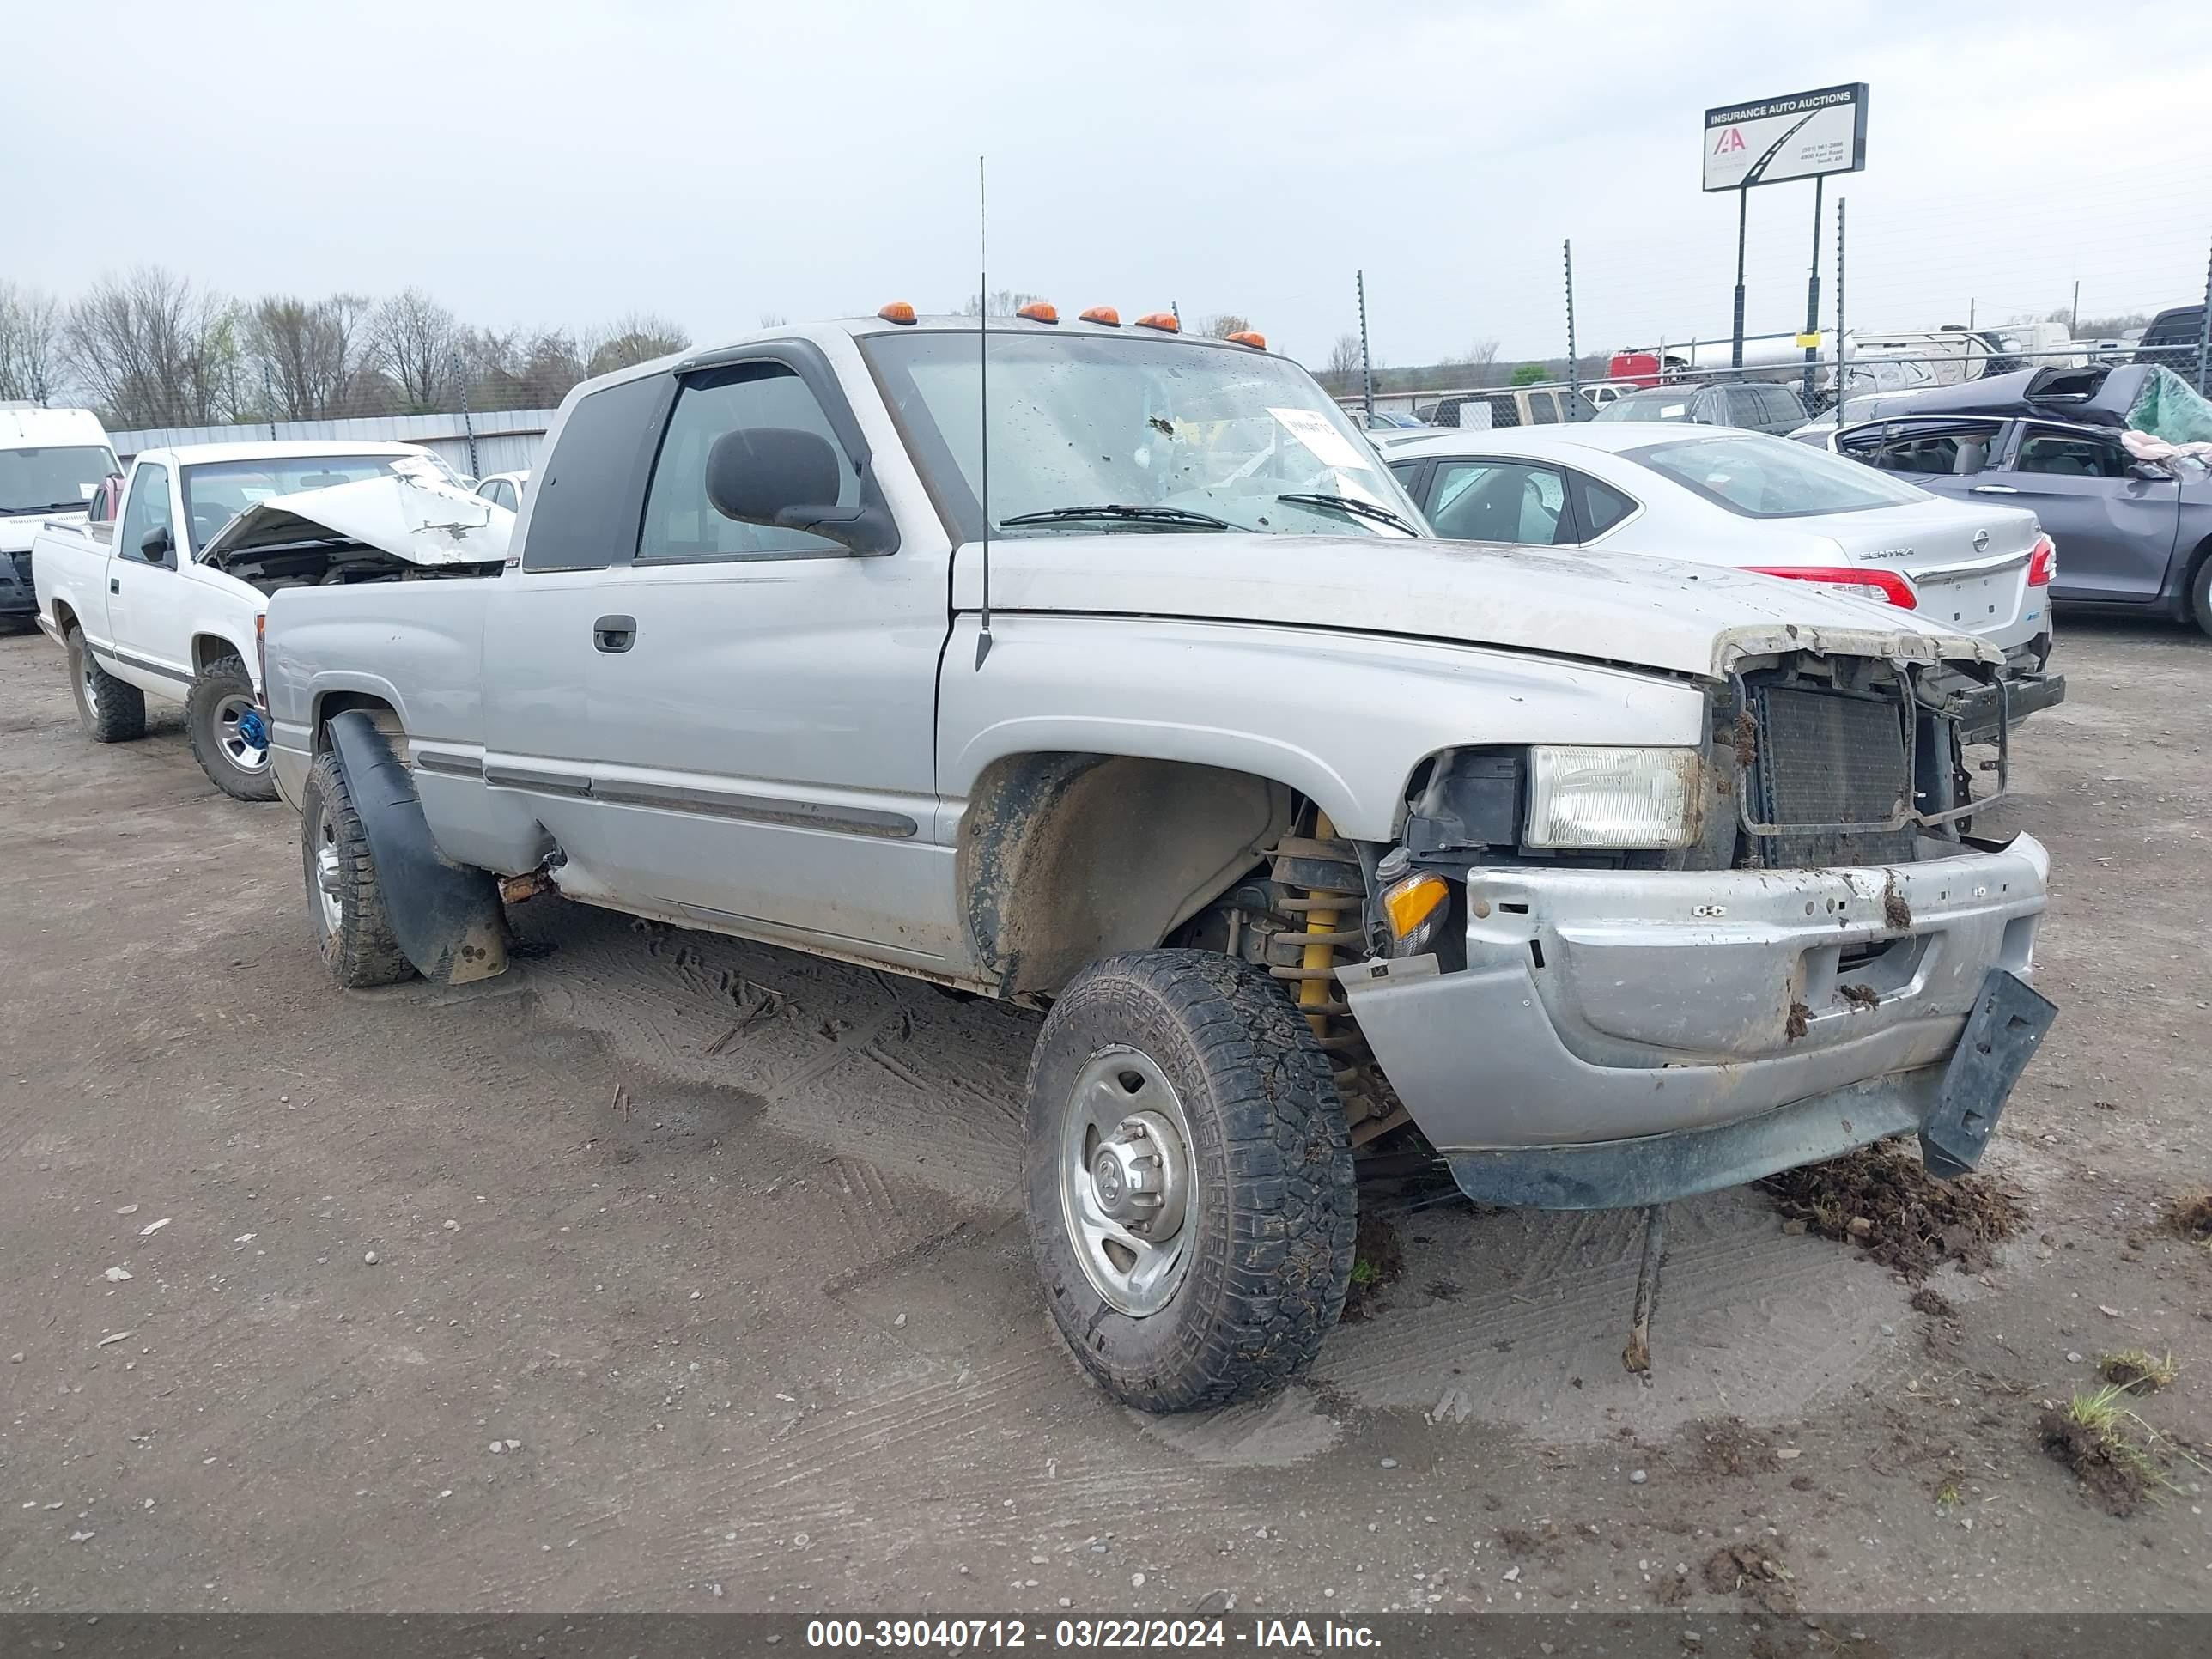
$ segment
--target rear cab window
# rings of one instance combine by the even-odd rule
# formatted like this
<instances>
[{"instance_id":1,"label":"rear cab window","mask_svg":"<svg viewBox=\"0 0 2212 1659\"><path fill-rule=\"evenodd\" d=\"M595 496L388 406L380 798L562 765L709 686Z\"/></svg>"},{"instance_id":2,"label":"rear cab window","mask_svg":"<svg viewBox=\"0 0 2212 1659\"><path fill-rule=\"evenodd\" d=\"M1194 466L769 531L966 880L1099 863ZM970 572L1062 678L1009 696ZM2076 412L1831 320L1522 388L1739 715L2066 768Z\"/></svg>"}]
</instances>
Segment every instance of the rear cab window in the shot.
<instances>
[{"instance_id":1,"label":"rear cab window","mask_svg":"<svg viewBox=\"0 0 2212 1659\"><path fill-rule=\"evenodd\" d=\"M618 382L579 398L565 418L542 472L534 477L526 537L519 562L523 571L603 569L616 562L627 562L638 540L644 478L674 385L663 372Z\"/></svg>"}]
</instances>

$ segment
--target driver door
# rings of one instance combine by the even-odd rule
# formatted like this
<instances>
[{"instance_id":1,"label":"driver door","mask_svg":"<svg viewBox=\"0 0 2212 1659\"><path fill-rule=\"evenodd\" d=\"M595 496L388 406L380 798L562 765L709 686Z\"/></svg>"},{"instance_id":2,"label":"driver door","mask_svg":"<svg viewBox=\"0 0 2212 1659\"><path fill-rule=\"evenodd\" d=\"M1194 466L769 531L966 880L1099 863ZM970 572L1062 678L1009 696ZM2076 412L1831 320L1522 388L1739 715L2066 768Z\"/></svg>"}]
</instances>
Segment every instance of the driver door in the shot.
<instances>
[{"instance_id":1,"label":"driver door","mask_svg":"<svg viewBox=\"0 0 2212 1659\"><path fill-rule=\"evenodd\" d=\"M809 532L745 525L721 516L707 497L706 459L724 434L744 428L795 428L839 441L810 385L781 361L721 365L682 380L659 441L635 549L598 580L586 672L597 871L623 897L715 922L735 917L820 947L893 954L945 971L965 964L964 933L955 908L951 849L935 842L934 683L948 628L948 553L921 546L865 558ZM859 495L853 466L840 468L846 507Z\"/></svg>"},{"instance_id":2,"label":"driver door","mask_svg":"<svg viewBox=\"0 0 2212 1659\"><path fill-rule=\"evenodd\" d=\"M112 661L106 665L125 681L173 701L181 700L191 678L190 659L183 649L183 595L179 563L185 556L180 545L172 475L167 466L146 464L135 470L106 569L107 639ZM145 538L158 532L166 532L170 542L165 554L150 557L144 550Z\"/></svg>"}]
</instances>

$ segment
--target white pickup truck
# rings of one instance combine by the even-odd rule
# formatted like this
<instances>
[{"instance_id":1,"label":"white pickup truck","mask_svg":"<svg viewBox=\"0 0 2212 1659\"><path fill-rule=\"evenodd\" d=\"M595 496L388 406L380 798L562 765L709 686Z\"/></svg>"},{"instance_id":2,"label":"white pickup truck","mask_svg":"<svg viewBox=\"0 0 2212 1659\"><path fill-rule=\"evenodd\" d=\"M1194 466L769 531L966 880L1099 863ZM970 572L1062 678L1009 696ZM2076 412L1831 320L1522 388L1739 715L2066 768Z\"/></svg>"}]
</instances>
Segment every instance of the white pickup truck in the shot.
<instances>
[{"instance_id":1,"label":"white pickup truck","mask_svg":"<svg viewBox=\"0 0 2212 1659\"><path fill-rule=\"evenodd\" d=\"M1354 1268L1355 1150L1423 1134L1477 1200L1564 1208L1652 1206L1891 1137L1914 1132L1939 1174L1972 1168L2053 1011L2027 986L2048 863L2033 838L1973 839L1949 683L1988 681L1997 652L1873 603L1713 566L1435 540L1378 455L1304 372L1256 337L1180 338L1170 316L1066 321L1040 304L992 331L891 306L879 318L787 330L586 382L563 403L517 526L517 557L484 580L284 590L269 606L267 680L274 775L301 813L305 900L338 984L482 978L506 967L505 905L539 892L866 963L1047 1010L1027 1077L1026 1206L1048 1307L1079 1361L1120 1399L1153 1410L1213 1406L1275 1386L1312 1362Z\"/></svg>"},{"instance_id":2,"label":"white pickup truck","mask_svg":"<svg viewBox=\"0 0 2212 1659\"><path fill-rule=\"evenodd\" d=\"M448 467L425 449L392 442L294 441L205 445L146 451L134 457L114 519L88 523L49 520L31 543L31 574L40 625L64 648L82 726L94 742L125 741L143 734L146 695L185 704L188 736L196 758L216 786L240 800L274 800L256 671L260 618L276 581L353 580L361 571L326 555L356 540L352 520L301 530L300 536L325 552L264 580L248 580L228 568L217 538L235 518L277 498L372 481L411 477L450 489L459 517L500 524L498 559L511 516L460 490ZM386 550L404 562L414 557L403 538Z\"/></svg>"}]
</instances>

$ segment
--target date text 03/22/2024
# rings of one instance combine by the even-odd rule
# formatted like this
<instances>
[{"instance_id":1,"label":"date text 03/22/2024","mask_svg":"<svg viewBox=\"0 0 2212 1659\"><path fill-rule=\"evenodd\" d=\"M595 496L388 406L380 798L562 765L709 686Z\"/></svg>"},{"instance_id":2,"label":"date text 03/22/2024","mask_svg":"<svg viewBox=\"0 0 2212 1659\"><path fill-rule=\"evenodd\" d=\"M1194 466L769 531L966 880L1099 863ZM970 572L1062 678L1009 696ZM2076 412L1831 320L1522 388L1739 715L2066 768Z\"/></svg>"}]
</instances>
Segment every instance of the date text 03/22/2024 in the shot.
<instances>
[{"instance_id":1,"label":"date text 03/22/2024","mask_svg":"<svg viewBox=\"0 0 2212 1659\"><path fill-rule=\"evenodd\" d=\"M1036 1647L1057 1650L1146 1650L1217 1649L1236 1644L1260 1650L1333 1649L1374 1650L1381 1645L1370 1626L1332 1620L1255 1620L1242 1628L1222 1620L1063 1619L1048 1623L1018 1619L939 1620L815 1620L806 1625L805 1644L813 1649L964 1650Z\"/></svg>"}]
</instances>

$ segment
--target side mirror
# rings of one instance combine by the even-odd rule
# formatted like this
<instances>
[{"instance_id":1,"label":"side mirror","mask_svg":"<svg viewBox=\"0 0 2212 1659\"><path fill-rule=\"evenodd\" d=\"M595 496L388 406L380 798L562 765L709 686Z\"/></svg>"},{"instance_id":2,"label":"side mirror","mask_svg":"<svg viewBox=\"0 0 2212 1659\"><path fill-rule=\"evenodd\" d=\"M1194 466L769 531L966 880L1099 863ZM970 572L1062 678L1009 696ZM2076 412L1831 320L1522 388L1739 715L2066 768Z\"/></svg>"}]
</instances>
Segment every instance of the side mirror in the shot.
<instances>
[{"instance_id":1,"label":"side mirror","mask_svg":"<svg viewBox=\"0 0 2212 1659\"><path fill-rule=\"evenodd\" d=\"M142 538L139 550L149 563L168 564L174 545L173 537L169 526L161 526L149 531Z\"/></svg>"},{"instance_id":2,"label":"side mirror","mask_svg":"<svg viewBox=\"0 0 2212 1659\"><path fill-rule=\"evenodd\" d=\"M2137 459L2130 462L2128 468L2128 476L2133 479L2147 481L2166 481L2172 476L2169 470L2160 462Z\"/></svg>"},{"instance_id":3,"label":"side mirror","mask_svg":"<svg viewBox=\"0 0 2212 1659\"><path fill-rule=\"evenodd\" d=\"M843 459L835 447L819 434L799 429L764 428L729 431L717 440L708 453L704 476L708 500L717 511L737 522L806 532L837 543L857 555L873 556L895 552L898 543L895 525L884 507L866 504L842 508L836 505Z\"/></svg>"}]
</instances>

